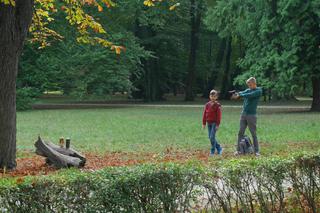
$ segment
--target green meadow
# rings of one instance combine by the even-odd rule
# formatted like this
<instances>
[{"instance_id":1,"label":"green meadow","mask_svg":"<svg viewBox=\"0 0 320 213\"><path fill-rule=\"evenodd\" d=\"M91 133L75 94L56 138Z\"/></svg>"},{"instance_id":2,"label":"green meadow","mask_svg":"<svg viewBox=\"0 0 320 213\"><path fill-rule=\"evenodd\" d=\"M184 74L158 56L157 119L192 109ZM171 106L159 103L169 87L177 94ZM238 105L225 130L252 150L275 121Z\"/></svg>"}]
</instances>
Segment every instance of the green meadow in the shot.
<instances>
[{"instance_id":1,"label":"green meadow","mask_svg":"<svg viewBox=\"0 0 320 213\"><path fill-rule=\"evenodd\" d=\"M168 148L187 151L209 149L210 145L207 136L207 130L201 129L202 108L198 107L189 108L181 107L128 107L126 108L91 109L59 110L37 110L18 112L17 119L17 142L19 150L34 150L33 145L39 134L45 140L57 143L60 137L71 137L72 145L81 151L98 153L111 152L161 152ZM261 143L262 154L267 155L298 150L312 150L320 148L320 113L298 112L287 109L260 109L258 115L258 136ZM239 124L240 108L231 108L225 107L223 111L223 116L221 126L217 134L217 138L224 148L226 153L233 152L235 147Z\"/></svg>"}]
</instances>

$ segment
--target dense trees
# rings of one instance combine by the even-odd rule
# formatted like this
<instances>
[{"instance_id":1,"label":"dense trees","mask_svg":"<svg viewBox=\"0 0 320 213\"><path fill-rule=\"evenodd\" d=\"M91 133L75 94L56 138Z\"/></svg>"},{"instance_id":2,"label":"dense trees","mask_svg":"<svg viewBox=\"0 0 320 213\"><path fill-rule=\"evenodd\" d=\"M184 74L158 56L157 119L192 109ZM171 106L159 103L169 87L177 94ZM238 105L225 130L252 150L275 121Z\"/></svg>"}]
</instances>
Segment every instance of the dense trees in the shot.
<instances>
[{"instance_id":1,"label":"dense trees","mask_svg":"<svg viewBox=\"0 0 320 213\"><path fill-rule=\"evenodd\" d=\"M242 39L245 45L245 53L244 57L240 59L239 64L246 71L237 77L238 82L250 75L256 76L260 81L265 89L272 89L273 94L278 97L284 97L289 98L298 93L303 89L303 84L312 85L313 91L313 99L312 110L320 110L319 84L320 70L320 29L319 24L320 18L319 14L320 8L320 3L316 0L311 1L289 0L254 1L248 0L243 1L237 0L230 1L217 1L217 5L208 12L207 22L211 29L216 30L223 37L230 33Z\"/></svg>"},{"instance_id":2,"label":"dense trees","mask_svg":"<svg viewBox=\"0 0 320 213\"><path fill-rule=\"evenodd\" d=\"M62 33L59 31L65 38L63 42L55 42L53 45L37 51L37 46L32 44L27 44L22 55L19 67L20 67L18 78L18 90L25 88L31 88L40 95L46 91L61 91L66 95L71 95L79 98L83 98L90 95L95 96L102 96L116 92L130 91L133 87L130 77L133 75L139 75L142 69L140 64L141 58L147 58L150 54L139 45L132 33L121 31L108 31L113 33L112 40L121 43L126 46L126 52L120 56L115 54L110 50L100 46L80 45L73 39L75 32L66 31Z\"/></svg>"}]
</instances>

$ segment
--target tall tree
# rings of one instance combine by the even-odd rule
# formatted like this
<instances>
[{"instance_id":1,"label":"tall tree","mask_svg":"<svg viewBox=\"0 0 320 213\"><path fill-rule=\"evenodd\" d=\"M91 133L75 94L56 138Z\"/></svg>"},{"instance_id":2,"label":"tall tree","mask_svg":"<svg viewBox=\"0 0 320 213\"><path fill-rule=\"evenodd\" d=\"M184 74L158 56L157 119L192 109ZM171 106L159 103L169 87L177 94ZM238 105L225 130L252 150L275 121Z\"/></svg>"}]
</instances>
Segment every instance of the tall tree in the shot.
<instances>
[{"instance_id":1,"label":"tall tree","mask_svg":"<svg viewBox=\"0 0 320 213\"><path fill-rule=\"evenodd\" d=\"M190 38L190 49L188 67L188 71L186 83L185 96L185 100L188 101L193 101L195 97L194 90L195 79L196 69L197 53L199 42L199 37L200 27L203 10L203 1L201 0L198 1L194 0L190 0L190 25L191 29Z\"/></svg>"},{"instance_id":2,"label":"tall tree","mask_svg":"<svg viewBox=\"0 0 320 213\"><path fill-rule=\"evenodd\" d=\"M14 168L16 165L15 159L16 155L16 89L16 78L18 70L18 62L20 54L23 48L23 46L32 18L33 4L33 0L17 0L14 7L10 5L6 5L0 3L0 70L1 77L0 84L0 167Z\"/></svg>"},{"instance_id":3,"label":"tall tree","mask_svg":"<svg viewBox=\"0 0 320 213\"><path fill-rule=\"evenodd\" d=\"M312 92L313 96L312 107L311 109L314 111L320 111L320 77L314 76L312 79Z\"/></svg>"},{"instance_id":4,"label":"tall tree","mask_svg":"<svg viewBox=\"0 0 320 213\"><path fill-rule=\"evenodd\" d=\"M225 99L229 98L229 93L227 92L231 89L231 85L232 83L230 78L231 76L230 69L231 71L231 63L232 45L232 36L229 36L227 40L228 40L227 48L226 49L225 64L225 68L223 74L221 92L221 96L224 100Z\"/></svg>"},{"instance_id":5,"label":"tall tree","mask_svg":"<svg viewBox=\"0 0 320 213\"><path fill-rule=\"evenodd\" d=\"M222 66L225 50L226 50L227 40L226 38L221 38L219 44L219 48L216 55L213 63L212 64L209 75L207 90L206 90L205 94L203 94L204 97L208 97L211 90L215 88L216 87L216 83L219 76L220 71Z\"/></svg>"}]
</instances>

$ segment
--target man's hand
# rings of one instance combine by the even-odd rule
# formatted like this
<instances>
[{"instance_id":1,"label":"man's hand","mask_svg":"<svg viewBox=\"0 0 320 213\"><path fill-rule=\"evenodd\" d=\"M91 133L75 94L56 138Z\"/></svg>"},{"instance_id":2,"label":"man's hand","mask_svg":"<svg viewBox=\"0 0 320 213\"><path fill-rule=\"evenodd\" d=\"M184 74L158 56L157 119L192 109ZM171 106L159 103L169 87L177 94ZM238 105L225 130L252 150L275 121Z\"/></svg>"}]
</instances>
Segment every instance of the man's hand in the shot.
<instances>
[{"instance_id":1,"label":"man's hand","mask_svg":"<svg viewBox=\"0 0 320 213\"><path fill-rule=\"evenodd\" d=\"M236 100L240 98L240 97L239 93L236 93L232 94L231 98L232 100Z\"/></svg>"},{"instance_id":2,"label":"man's hand","mask_svg":"<svg viewBox=\"0 0 320 213\"><path fill-rule=\"evenodd\" d=\"M202 129L205 129L206 125L204 123L202 126Z\"/></svg>"},{"instance_id":3,"label":"man's hand","mask_svg":"<svg viewBox=\"0 0 320 213\"><path fill-rule=\"evenodd\" d=\"M219 126L218 126L215 127L217 132L219 130Z\"/></svg>"}]
</instances>

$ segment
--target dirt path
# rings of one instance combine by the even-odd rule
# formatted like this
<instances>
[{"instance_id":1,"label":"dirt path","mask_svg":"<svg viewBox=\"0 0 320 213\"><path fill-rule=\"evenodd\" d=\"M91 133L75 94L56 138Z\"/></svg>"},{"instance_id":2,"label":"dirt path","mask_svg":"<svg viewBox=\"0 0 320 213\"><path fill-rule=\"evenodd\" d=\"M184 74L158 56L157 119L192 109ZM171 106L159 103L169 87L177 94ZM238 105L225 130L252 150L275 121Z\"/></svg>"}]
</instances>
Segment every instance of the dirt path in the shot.
<instances>
[{"instance_id":1,"label":"dirt path","mask_svg":"<svg viewBox=\"0 0 320 213\"><path fill-rule=\"evenodd\" d=\"M107 104L81 103L70 103L66 104L35 104L33 105L33 109L80 109L101 108L120 108L139 107L144 108L142 107L149 108L201 108L204 106L202 105L198 105L170 104ZM309 106L305 106L283 105L263 105L258 107L260 109L282 109L303 110L309 110L310 108ZM223 105L223 108L242 108L242 105Z\"/></svg>"}]
</instances>

